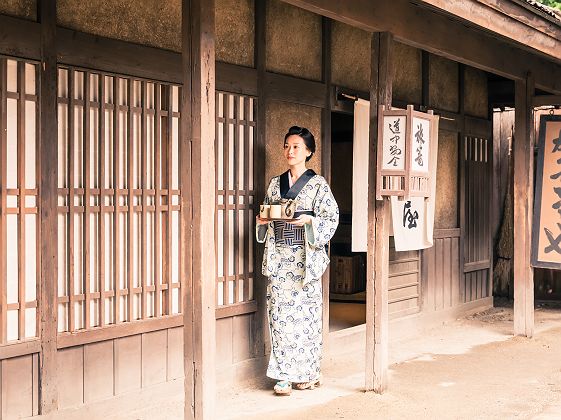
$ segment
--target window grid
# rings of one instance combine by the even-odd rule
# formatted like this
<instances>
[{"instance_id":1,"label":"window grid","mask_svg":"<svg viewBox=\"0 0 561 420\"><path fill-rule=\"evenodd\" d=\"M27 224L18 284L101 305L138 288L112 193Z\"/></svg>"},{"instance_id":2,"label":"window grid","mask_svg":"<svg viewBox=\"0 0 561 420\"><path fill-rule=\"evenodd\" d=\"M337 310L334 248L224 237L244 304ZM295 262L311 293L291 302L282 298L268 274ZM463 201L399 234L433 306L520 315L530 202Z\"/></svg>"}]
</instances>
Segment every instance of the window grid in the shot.
<instances>
[{"instance_id":1,"label":"window grid","mask_svg":"<svg viewBox=\"0 0 561 420\"><path fill-rule=\"evenodd\" d=\"M224 306L251 301L253 297L254 261L253 253L254 205L255 196L254 183L254 151L256 131L256 112L257 100L253 97L217 91L216 98L216 201L215 221L217 228L215 232L217 277L217 306Z\"/></svg>"},{"instance_id":2,"label":"window grid","mask_svg":"<svg viewBox=\"0 0 561 420\"><path fill-rule=\"evenodd\" d=\"M83 330L137 320L181 313L179 220L180 202L179 175L179 110L180 86L69 67L60 67L58 86L59 154L58 200L59 216L59 300L59 332Z\"/></svg>"}]
</instances>

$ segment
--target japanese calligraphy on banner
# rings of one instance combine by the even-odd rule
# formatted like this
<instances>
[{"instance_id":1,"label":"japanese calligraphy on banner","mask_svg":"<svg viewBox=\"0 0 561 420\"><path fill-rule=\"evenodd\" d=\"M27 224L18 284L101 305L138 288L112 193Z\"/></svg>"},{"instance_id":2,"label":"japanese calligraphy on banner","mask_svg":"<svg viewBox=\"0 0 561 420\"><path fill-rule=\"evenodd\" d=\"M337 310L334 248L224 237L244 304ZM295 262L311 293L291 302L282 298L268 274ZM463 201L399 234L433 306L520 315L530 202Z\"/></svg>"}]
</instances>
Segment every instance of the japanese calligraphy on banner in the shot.
<instances>
[{"instance_id":1,"label":"japanese calligraphy on banner","mask_svg":"<svg viewBox=\"0 0 561 420\"><path fill-rule=\"evenodd\" d=\"M406 110L402 109L386 109L382 104L378 111L378 141L376 199L381 200L383 196L395 196L402 197L406 200L412 197L429 197L432 172L431 150L437 142L439 117L434 115L432 111L424 112L416 111L412 105L408 105Z\"/></svg>"},{"instance_id":2,"label":"japanese calligraphy on banner","mask_svg":"<svg viewBox=\"0 0 561 420\"><path fill-rule=\"evenodd\" d=\"M404 170L406 157L405 152L405 140L406 118L405 116L384 116L383 121L383 138L388 140L383 143L383 169L388 170Z\"/></svg>"},{"instance_id":3,"label":"japanese calligraphy on banner","mask_svg":"<svg viewBox=\"0 0 561 420\"><path fill-rule=\"evenodd\" d=\"M411 169L416 172L429 173L429 158L428 154L430 149L430 135L429 120L413 117L412 128L412 146L413 144L412 153L412 164Z\"/></svg>"},{"instance_id":4,"label":"japanese calligraphy on banner","mask_svg":"<svg viewBox=\"0 0 561 420\"><path fill-rule=\"evenodd\" d=\"M534 214L532 236L532 263L534 267L561 269L561 115L542 115L540 119L538 160L537 164Z\"/></svg>"},{"instance_id":5,"label":"japanese calligraphy on banner","mask_svg":"<svg viewBox=\"0 0 561 420\"><path fill-rule=\"evenodd\" d=\"M436 182L437 161L438 153L438 139L435 135L430 150L430 156L428 151L423 150L426 161L431 161L430 170L430 193L429 197L412 197L408 200L395 196L390 196L391 202L392 228L395 246L396 251L418 250L433 247L434 216L435 212Z\"/></svg>"}]
</instances>

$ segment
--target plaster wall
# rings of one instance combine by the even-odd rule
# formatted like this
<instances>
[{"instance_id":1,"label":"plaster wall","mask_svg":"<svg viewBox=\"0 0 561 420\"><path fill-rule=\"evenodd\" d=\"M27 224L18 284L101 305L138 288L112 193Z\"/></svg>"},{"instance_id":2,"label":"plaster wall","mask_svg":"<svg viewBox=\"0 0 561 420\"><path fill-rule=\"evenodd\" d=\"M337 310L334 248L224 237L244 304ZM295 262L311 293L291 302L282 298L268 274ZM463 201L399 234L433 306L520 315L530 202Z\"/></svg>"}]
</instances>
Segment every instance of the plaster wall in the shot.
<instances>
[{"instance_id":1,"label":"plaster wall","mask_svg":"<svg viewBox=\"0 0 561 420\"><path fill-rule=\"evenodd\" d=\"M312 80L321 80L322 74L322 20L321 16L276 0L269 0L267 4L266 25L266 69L273 72L290 75Z\"/></svg>"},{"instance_id":2,"label":"plaster wall","mask_svg":"<svg viewBox=\"0 0 561 420\"><path fill-rule=\"evenodd\" d=\"M394 42L393 76L393 81L392 92L393 98L411 103L420 104L422 101L422 63L421 58L422 54L420 50L398 42Z\"/></svg>"},{"instance_id":3,"label":"plaster wall","mask_svg":"<svg viewBox=\"0 0 561 420\"><path fill-rule=\"evenodd\" d=\"M35 21L37 20L37 0L2 0L0 3L0 14L3 14Z\"/></svg>"},{"instance_id":4,"label":"plaster wall","mask_svg":"<svg viewBox=\"0 0 561 420\"><path fill-rule=\"evenodd\" d=\"M435 55L430 54L429 89L429 105L438 109L453 112L459 112L459 82L458 63Z\"/></svg>"},{"instance_id":5,"label":"plaster wall","mask_svg":"<svg viewBox=\"0 0 561 420\"><path fill-rule=\"evenodd\" d=\"M294 125L304 126L310 130L315 137L316 145L316 151L312 159L308 162L307 167L314 170L316 173L321 174L321 109L303 105L277 101L271 101L267 104L266 121L266 183L274 176L279 175L288 169L283 152L283 148L284 136L290 127Z\"/></svg>"},{"instance_id":6,"label":"plaster wall","mask_svg":"<svg viewBox=\"0 0 561 420\"><path fill-rule=\"evenodd\" d=\"M455 132L443 131L441 130L439 134L437 171L435 218L435 229L440 229L455 228L459 226L458 219L458 136Z\"/></svg>"},{"instance_id":7,"label":"plaster wall","mask_svg":"<svg viewBox=\"0 0 561 420\"><path fill-rule=\"evenodd\" d=\"M331 31L331 78L333 84L361 91L368 92L370 83L370 67L371 37L370 33L346 24L337 21L333 21Z\"/></svg>"},{"instance_id":8,"label":"plaster wall","mask_svg":"<svg viewBox=\"0 0 561 420\"><path fill-rule=\"evenodd\" d=\"M215 25L216 47L216 60L228 63L250 67L254 67L255 5L253 0L216 0L215 6L216 10Z\"/></svg>"},{"instance_id":9,"label":"plaster wall","mask_svg":"<svg viewBox=\"0 0 561 420\"><path fill-rule=\"evenodd\" d=\"M466 67L465 72L465 101L464 108L467 115L488 119L488 91L487 76L485 72L480 70L469 67Z\"/></svg>"},{"instance_id":10,"label":"plaster wall","mask_svg":"<svg viewBox=\"0 0 561 420\"><path fill-rule=\"evenodd\" d=\"M57 21L60 26L92 34L180 52L181 48L181 0L171 0L159 2L151 0L57 0Z\"/></svg>"}]
</instances>

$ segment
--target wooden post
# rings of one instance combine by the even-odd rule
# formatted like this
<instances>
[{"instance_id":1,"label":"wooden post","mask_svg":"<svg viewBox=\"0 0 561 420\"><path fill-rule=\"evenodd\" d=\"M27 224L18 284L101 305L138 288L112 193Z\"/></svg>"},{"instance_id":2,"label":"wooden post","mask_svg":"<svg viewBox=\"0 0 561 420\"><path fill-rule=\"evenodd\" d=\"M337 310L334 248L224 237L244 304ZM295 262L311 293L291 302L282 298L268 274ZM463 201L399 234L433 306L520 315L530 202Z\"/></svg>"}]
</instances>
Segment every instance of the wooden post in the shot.
<instances>
[{"instance_id":1,"label":"wooden post","mask_svg":"<svg viewBox=\"0 0 561 420\"><path fill-rule=\"evenodd\" d=\"M40 414L45 414L57 410L58 405L57 374L57 250L57 173L58 151L57 108L57 65L55 40L56 36L56 0L41 0L38 9L41 28L40 101L41 108L40 121L40 139L39 143L40 179L39 183L40 205L40 290L39 298L40 324L40 339L41 343L39 375L40 380L39 389L39 406Z\"/></svg>"},{"instance_id":2,"label":"wooden post","mask_svg":"<svg viewBox=\"0 0 561 420\"><path fill-rule=\"evenodd\" d=\"M254 58L257 71L257 94L258 98L257 111L256 143L254 147L254 184L255 192L254 207L254 215L257 212L266 192L265 166L266 146L266 83L265 79L266 69L266 32L265 23L267 2L263 0L255 0L255 51ZM262 275L261 267L264 245L254 242L254 279L253 286L254 298L257 302L257 312L252 316L251 333L251 349L254 357L262 357L267 353L267 349L270 345L266 301L267 278ZM253 229L248 233L253 235Z\"/></svg>"},{"instance_id":3,"label":"wooden post","mask_svg":"<svg viewBox=\"0 0 561 420\"><path fill-rule=\"evenodd\" d=\"M321 148L322 146L321 160L322 174L329 184L331 181L331 96L332 91L331 86L331 19L322 16L322 70L323 74L322 79L326 86L325 106L322 110L322 133ZM328 350L329 339L329 310L330 272L328 268L322 276L323 314L322 312L323 328L323 353L326 354Z\"/></svg>"},{"instance_id":4,"label":"wooden post","mask_svg":"<svg viewBox=\"0 0 561 420\"><path fill-rule=\"evenodd\" d=\"M190 139L191 157L191 217L192 235L191 274L184 291L184 327L185 409L184 414L186 419L214 419L215 385L215 281L216 277L214 231L215 193L215 65L214 28L215 5L213 0L183 0L182 11L183 100L182 105L182 144ZM182 182L187 180L186 167L182 166ZM181 198L183 205L188 197Z\"/></svg>"},{"instance_id":5,"label":"wooden post","mask_svg":"<svg viewBox=\"0 0 561 420\"><path fill-rule=\"evenodd\" d=\"M365 388L380 393L386 389L387 383L389 326L388 321L388 282L389 260L389 199L376 201L376 181L378 134L378 105L382 104L390 108L392 99L392 64L391 60L393 37L390 33L374 33L372 37L371 52L371 77L370 100L368 196L368 233L366 309L366 359Z\"/></svg>"},{"instance_id":6,"label":"wooden post","mask_svg":"<svg viewBox=\"0 0 561 420\"><path fill-rule=\"evenodd\" d=\"M526 81L515 81L515 118L514 155L514 241L515 245L514 250L514 334L532 337L534 329L534 296L533 269L530 265L532 217L533 185L533 158L534 142L533 107L534 85L532 76L528 75Z\"/></svg>"}]
</instances>

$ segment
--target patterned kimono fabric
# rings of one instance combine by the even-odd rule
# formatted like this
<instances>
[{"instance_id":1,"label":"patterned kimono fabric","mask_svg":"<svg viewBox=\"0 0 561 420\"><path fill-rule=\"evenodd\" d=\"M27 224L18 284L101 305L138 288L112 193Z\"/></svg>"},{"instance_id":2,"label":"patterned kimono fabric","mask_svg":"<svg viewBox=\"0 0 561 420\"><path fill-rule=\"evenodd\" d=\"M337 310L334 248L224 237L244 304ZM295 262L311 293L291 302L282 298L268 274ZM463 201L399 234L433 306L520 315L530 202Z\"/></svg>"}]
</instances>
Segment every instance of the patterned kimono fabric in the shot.
<instances>
[{"instance_id":1,"label":"patterned kimono fabric","mask_svg":"<svg viewBox=\"0 0 561 420\"><path fill-rule=\"evenodd\" d=\"M270 378L295 382L307 382L319 379L322 344L322 291L321 276L325 270L329 261L326 253L325 246L335 232L338 222L339 210L329 187L324 178L308 170L308 181L297 194L296 199L297 205L296 214L313 214L313 223L304 228L278 221L257 227L257 241L266 243L263 264L263 274L269 277L267 292L267 303L269 323L272 345L267 374ZM288 176L288 172L271 180L264 203L268 204L277 202L286 196L286 178L281 181L281 177ZM292 188L303 186L297 182Z\"/></svg>"}]
</instances>

